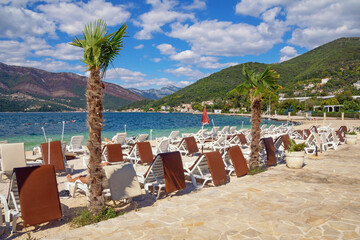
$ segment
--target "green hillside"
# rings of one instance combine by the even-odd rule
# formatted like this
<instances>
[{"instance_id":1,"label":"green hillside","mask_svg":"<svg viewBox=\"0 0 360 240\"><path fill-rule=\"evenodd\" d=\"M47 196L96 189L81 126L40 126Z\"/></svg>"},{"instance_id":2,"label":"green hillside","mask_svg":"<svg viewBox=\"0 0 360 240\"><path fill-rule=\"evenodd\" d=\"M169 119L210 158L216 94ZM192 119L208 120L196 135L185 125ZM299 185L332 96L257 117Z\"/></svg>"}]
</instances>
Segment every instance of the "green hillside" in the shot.
<instances>
[{"instance_id":1,"label":"green hillside","mask_svg":"<svg viewBox=\"0 0 360 240\"><path fill-rule=\"evenodd\" d=\"M305 84L320 82L322 78L330 77L332 79L323 87L326 93L332 94L335 91L339 90L339 86L344 90L349 90L358 95L357 90L351 86L353 83L360 79L360 38L342 38L314 49L306 53L284 62L273 64L251 63L244 63L249 68L261 72L268 66L277 71L280 75L278 83L284 88L278 92L285 93L287 97L293 96L295 89L303 90ZM159 100L148 103L146 107L157 107L164 105L175 106L184 103L197 102L219 98L225 99L227 93L245 80L242 74L243 63L240 65L229 67L197 81L197 82ZM309 92L306 96L318 94Z\"/></svg>"}]
</instances>

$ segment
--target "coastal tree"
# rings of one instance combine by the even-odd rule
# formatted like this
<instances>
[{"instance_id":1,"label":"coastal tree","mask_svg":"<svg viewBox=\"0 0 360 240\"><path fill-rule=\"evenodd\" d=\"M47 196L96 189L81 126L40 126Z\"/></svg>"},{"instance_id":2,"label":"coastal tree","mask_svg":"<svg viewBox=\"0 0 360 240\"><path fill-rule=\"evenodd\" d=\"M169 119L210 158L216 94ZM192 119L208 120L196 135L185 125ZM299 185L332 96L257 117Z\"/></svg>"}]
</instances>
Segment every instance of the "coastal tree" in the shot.
<instances>
[{"instance_id":1,"label":"coastal tree","mask_svg":"<svg viewBox=\"0 0 360 240\"><path fill-rule=\"evenodd\" d=\"M89 183L90 189L90 211L94 214L100 211L104 203L104 199L102 195L102 185L103 179L101 161L101 134L103 118L102 119L103 103L103 89L105 86L102 81L109 65L113 63L123 47L123 39L126 34L127 25L123 24L118 30L112 33L108 33L108 29L106 23L100 19L93 22L89 23L84 26L81 39L76 37L70 44L84 49L84 55L82 62L86 64L87 70L91 72L87 82L86 94L87 102L87 121L89 132L89 139L87 145L90 154L89 169L90 179Z\"/></svg>"},{"instance_id":2,"label":"coastal tree","mask_svg":"<svg viewBox=\"0 0 360 240\"><path fill-rule=\"evenodd\" d=\"M254 169L258 167L258 163L260 146L260 133L262 96L266 90L274 91L279 88L279 86L276 81L280 77L275 70L271 70L268 66L263 73L259 73L248 69L243 64L243 74L245 77L245 82L237 86L233 91L234 91L240 94L248 94L250 98L251 104L251 124L252 122L251 135L252 138L251 143L251 150L249 163L250 169Z\"/></svg>"}]
</instances>

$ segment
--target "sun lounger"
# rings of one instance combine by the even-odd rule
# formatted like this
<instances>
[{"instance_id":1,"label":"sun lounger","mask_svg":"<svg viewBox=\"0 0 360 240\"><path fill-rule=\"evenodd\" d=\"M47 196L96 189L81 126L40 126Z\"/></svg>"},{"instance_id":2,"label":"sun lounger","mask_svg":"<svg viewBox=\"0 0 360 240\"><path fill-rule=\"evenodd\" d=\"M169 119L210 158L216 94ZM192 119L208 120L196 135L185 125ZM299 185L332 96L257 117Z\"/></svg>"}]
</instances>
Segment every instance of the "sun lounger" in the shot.
<instances>
[{"instance_id":1,"label":"sun lounger","mask_svg":"<svg viewBox=\"0 0 360 240\"><path fill-rule=\"evenodd\" d=\"M0 147L2 159L1 157L1 162L0 181L2 178L2 174L6 175L9 179L10 178L14 168L19 167L26 167L25 151L24 147L24 143L9 143L5 144L1 144Z\"/></svg>"},{"instance_id":2,"label":"sun lounger","mask_svg":"<svg viewBox=\"0 0 360 240\"><path fill-rule=\"evenodd\" d=\"M54 142L50 142L50 149L49 147L49 143L44 143L40 145L41 152L42 154L43 164L46 165L51 164L55 166L55 171L62 171L66 169L71 172L72 172L73 168L73 166L69 166L66 159L63 154L61 142L59 141L52 141ZM50 160L49 157L49 149L50 151Z\"/></svg>"},{"instance_id":3,"label":"sun lounger","mask_svg":"<svg viewBox=\"0 0 360 240\"><path fill-rule=\"evenodd\" d=\"M143 142L147 140L148 136L148 134L140 134L134 139L129 140L127 144L130 145L134 145L138 142Z\"/></svg>"},{"instance_id":4,"label":"sun lounger","mask_svg":"<svg viewBox=\"0 0 360 240\"><path fill-rule=\"evenodd\" d=\"M20 217L24 220L24 226L29 225L31 226L59 219L62 217L62 214L57 185L55 170L53 165L44 165L42 166L35 166L31 167L15 168L10 184L9 196L8 200L5 196L0 195L1 202L4 206L5 220L7 228L10 228L10 215L13 219L12 228L13 233L16 229L17 218Z\"/></svg>"},{"instance_id":5,"label":"sun lounger","mask_svg":"<svg viewBox=\"0 0 360 240\"><path fill-rule=\"evenodd\" d=\"M221 154L217 151L211 152L202 154L189 168L185 167L185 174L190 177L194 186L198 188L202 188L208 181L213 181L214 185L217 186L223 184L228 180L226 172L224 163L222 159ZM197 180L202 180L203 184L201 186L197 184Z\"/></svg>"},{"instance_id":6,"label":"sun lounger","mask_svg":"<svg viewBox=\"0 0 360 240\"><path fill-rule=\"evenodd\" d=\"M143 164L150 163L153 161L153 155L151 146L150 142L140 142L142 143L137 143L137 150L139 155L139 159Z\"/></svg>"},{"instance_id":7,"label":"sun lounger","mask_svg":"<svg viewBox=\"0 0 360 240\"><path fill-rule=\"evenodd\" d=\"M228 150L228 154L230 158L235 171L237 177L243 176L247 174L249 171L249 169L246 161L239 146L233 146Z\"/></svg>"},{"instance_id":8,"label":"sun lounger","mask_svg":"<svg viewBox=\"0 0 360 240\"><path fill-rule=\"evenodd\" d=\"M106 161L111 164L114 164L123 163L124 161L121 144L108 144L104 146L103 154L105 161Z\"/></svg>"},{"instance_id":9,"label":"sun lounger","mask_svg":"<svg viewBox=\"0 0 360 240\"><path fill-rule=\"evenodd\" d=\"M182 154L191 156L197 153L199 153L199 149L195 139L192 135L191 137L187 137L183 138L181 142L179 144L178 149L180 152Z\"/></svg>"},{"instance_id":10,"label":"sun lounger","mask_svg":"<svg viewBox=\"0 0 360 240\"><path fill-rule=\"evenodd\" d=\"M226 140L227 139L223 136L220 137L216 140L215 141L205 142L204 147L204 148L211 149L214 151L219 150L225 150L228 146Z\"/></svg>"},{"instance_id":11,"label":"sun lounger","mask_svg":"<svg viewBox=\"0 0 360 240\"><path fill-rule=\"evenodd\" d=\"M262 138L262 140L264 144L266 152L267 159L266 164L267 162L267 166L273 166L277 164L276 151L274 145L273 139L270 137L266 138Z\"/></svg>"},{"instance_id":12,"label":"sun lounger","mask_svg":"<svg viewBox=\"0 0 360 240\"><path fill-rule=\"evenodd\" d=\"M69 152L78 153L83 153L85 149L83 147L84 136L72 136L70 143L67 147L67 149Z\"/></svg>"},{"instance_id":13,"label":"sun lounger","mask_svg":"<svg viewBox=\"0 0 360 240\"><path fill-rule=\"evenodd\" d=\"M139 182L143 184L146 193L150 194L149 189L151 186L152 190L152 195L158 199L160 195L161 189L165 188L166 193L169 193L186 188L185 179L181 157L180 152L176 152L160 153L155 158L147 171L144 175L140 174L138 176ZM158 189L156 194L155 188Z\"/></svg>"},{"instance_id":14,"label":"sun lounger","mask_svg":"<svg viewBox=\"0 0 360 240\"><path fill-rule=\"evenodd\" d=\"M142 194L139 182L137 178L136 173L132 164L126 164L122 165L105 166L104 169L110 191L110 195L111 199L115 201L119 200L128 199L138 196Z\"/></svg>"},{"instance_id":15,"label":"sun lounger","mask_svg":"<svg viewBox=\"0 0 360 240\"><path fill-rule=\"evenodd\" d=\"M155 154L167 152L171 151L170 150L170 141L167 137L166 139L161 140L157 147L155 151Z\"/></svg>"}]
</instances>

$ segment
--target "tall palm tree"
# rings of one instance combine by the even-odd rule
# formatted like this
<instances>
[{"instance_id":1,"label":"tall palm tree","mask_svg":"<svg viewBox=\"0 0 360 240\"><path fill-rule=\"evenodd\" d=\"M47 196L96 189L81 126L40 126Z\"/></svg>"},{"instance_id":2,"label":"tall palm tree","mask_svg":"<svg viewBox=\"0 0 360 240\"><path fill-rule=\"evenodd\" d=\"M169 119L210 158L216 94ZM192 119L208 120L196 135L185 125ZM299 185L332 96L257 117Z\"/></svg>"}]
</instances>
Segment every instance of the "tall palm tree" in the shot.
<instances>
[{"instance_id":1,"label":"tall palm tree","mask_svg":"<svg viewBox=\"0 0 360 240\"><path fill-rule=\"evenodd\" d=\"M101 19L85 25L83 31L82 39L76 37L70 44L84 49L84 57L82 60L87 66L87 71L90 71L90 75L87 82L86 94L87 102L87 122L89 130L89 140L87 144L90 155L89 169L90 177L90 211L95 214L102 208L104 201L102 194L102 185L103 179L101 161L101 145L102 115L103 105L102 101L103 97L103 91L104 85L102 81L108 67L115 59L119 55L120 51L123 47L123 39L126 34L125 31L128 25L124 24L115 32L108 35L107 24Z\"/></svg>"},{"instance_id":2,"label":"tall palm tree","mask_svg":"<svg viewBox=\"0 0 360 240\"><path fill-rule=\"evenodd\" d=\"M251 149L249 165L250 165L250 169L254 169L258 167L258 163L260 146L260 140L261 108L262 96L265 91L269 90L273 91L279 88L276 81L280 77L275 70L271 70L268 66L263 73L259 73L246 69L245 65L243 65L243 73L245 77L245 82L237 86L234 91L240 94L247 94L250 96L251 106L251 124L252 122L251 135L252 138L251 143Z\"/></svg>"}]
</instances>

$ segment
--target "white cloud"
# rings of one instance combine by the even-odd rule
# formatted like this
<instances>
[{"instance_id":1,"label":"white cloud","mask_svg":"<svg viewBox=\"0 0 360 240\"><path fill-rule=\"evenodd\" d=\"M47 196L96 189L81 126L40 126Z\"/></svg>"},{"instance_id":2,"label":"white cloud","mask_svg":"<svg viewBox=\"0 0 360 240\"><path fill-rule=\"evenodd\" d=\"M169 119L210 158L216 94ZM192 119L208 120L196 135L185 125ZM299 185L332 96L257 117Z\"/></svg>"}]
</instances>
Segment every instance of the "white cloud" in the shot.
<instances>
[{"instance_id":1,"label":"white cloud","mask_svg":"<svg viewBox=\"0 0 360 240\"><path fill-rule=\"evenodd\" d=\"M182 7L187 10L193 10L197 9L201 10L206 9L206 5L205 1L199 0L194 0L192 4Z\"/></svg>"},{"instance_id":2,"label":"white cloud","mask_svg":"<svg viewBox=\"0 0 360 240\"><path fill-rule=\"evenodd\" d=\"M140 15L139 20L134 21L134 24L142 28L143 29L135 34L135 38L140 39L152 39L152 34L157 32L162 34L163 30L160 28L167 24L176 21L183 21L189 19L194 19L194 14L177 12L172 10L178 3L172 0L147 0L147 3L152 5L152 9L148 12Z\"/></svg>"},{"instance_id":3,"label":"white cloud","mask_svg":"<svg viewBox=\"0 0 360 240\"><path fill-rule=\"evenodd\" d=\"M74 70L79 71L84 71L84 68L79 65L70 64L66 62L56 60L56 59L46 58L41 57L46 55L46 57L54 55L55 57L57 52L59 55L57 59L66 60L66 46L62 49L63 45L60 43L60 49L53 48L47 44L47 42L43 39L35 38L31 37L27 37L22 41L8 40L0 41L0 62L2 62L11 65L23 66L39 68L44 70L51 71L68 70L66 71ZM49 54L38 55L37 52L48 52Z\"/></svg>"},{"instance_id":4,"label":"white cloud","mask_svg":"<svg viewBox=\"0 0 360 240\"><path fill-rule=\"evenodd\" d=\"M359 12L360 6L360 1L356 0L299 0L295 1L281 0L243 0L236 5L236 13L246 15L257 17L261 17L265 22L270 22L276 18L281 12L286 20L285 24L293 29L291 38L288 42L292 44L310 49L326 43L341 37L355 37L360 35L360 16Z\"/></svg>"},{"instance_id":5,"label":"white cloud","mask_svg":"<svg viewBox=\"0 0 360 240\"><path fill-rule=\"evenodd\" d=\"M152 61L157 63L161 61L161 58L153 58L151 59Z\"/></svg>"},{"instance_id":6,"label":"white cloud","mask_svg":"<svg viewBox=\"0 0 360 240\"><path fill-rule=\"evenodd\" d=\"M131 82L136 82L144 80L146 74L139 72L133 71L123 68L112 68L108 70L107 70L105 79L108 80L120 80L126 82L126 83Z\"/></svg>"},{"instance_id":7,"label":"white cloud","mask_svg":"<svg viewBox=\"0 0 360 240\"><path fill-rule=\"evenodd\" d=\"M141 44L134 47L134 49L138 49L136 50L141 49L144 47L144 46L145 45Z\"/></svg>"},{"instance_id":8,"label":"white cloud","mask_svg":"<svg viewBox=\"0 0 360 240\"><path fill-rule=\"evenodd\" d=\"M281 55L280 60L280 62L286 61L299 55L294 47L288 46L283 47L280 51Z\"/></svg>"},{"instance_id":9,"label":"white cloud","mask_svg":"<svg viewBox=\"0 0 360 240\"><path fill-rule=\"evenodd\" d=\"M51 57L56 59L67 60L78 60L82 58L83 56L83 49L73 46L68 43L61 43L56 45L54 46L56 47L50 47L47 49L43 49L35 51L35 54L39 56L46 56Z\"/></svg>"},{"instance_id":10,"label":"white cloud","mask_svg":"<svg viewBox=\"0 0 360 240\"><path fill-rule=\"evenodd\" d=\"M193 79L195 80L203 78L209 75L209 74L202 73L202 72L198 70L194 70L188 67L180 67L176 69L167 69L164 71L175 75L179 77L180 76L185 76L190 78L188 79Z\"/></svg>"},{"instance_id":11,"label":"white cloud","mask_svg":"<svg viewBox=\"0 0 360 240\"><path fill-rule=\"evenodd\" d=\"M265 52L271 49L273 45L282 42L282 37L286 30L287 29L283 21L275 21L270 24L263 22L257 26L242 23L234 24L231 22L223 22L216 20L212 20L210 21L206 21L198 22L190 26L177 23L171 25L172 30L168 35L168 36L181 39L186 41L192 46L191 50L200 55L225 56L242 56L250 54L257 55Z\"/></svg>"},{"instance_id":12,"label":"white cloud","mask_svg":"<svg viewBox=\"0 0 360 240\"><path fill-rule=\"evenodd\" d=\"M239 64L237 62L227 63L218 63L218 59L217 57L205 56L201 56L190 50L186 50L179 53L170 56L171 61L172 60L179 61L180 63L187 64L195 65L200 68L212 69L221 68L222 68L231 66Z\"/></svg>"},{"instance_id":13,"label":"white cloud","mask_svg":"<svg viewBox=\"0 0 360 240\"><path fill-rule=\"evenodd\" d=\"M360 16L359 12L360 6L360 1L354 0L334 1L336 0L318 1L301 0L296 5L294 4L287 8L287 24L291 25L295 25L299 27L292 32L292 36L289 43L311 49L318 46L341 37L360 36Z\"/></svg>"},{"instance_id":14,"label":"white cloud","mask_svg":"<svg viewBox=\"0 0 360 240\"><path fill-rule=\"evenodd\" d=\"M0 6L0 37L11 38L24 38L24 36L40 36L45 34L49 34L50 36L55 37L55 24L47 18L45 14L35 12L27 9L10 6Z\"/></svg>"},{"instance_id":15,"label":"white cloud","mask_svg":"<svg viewBox=\"0 0 360 240\"><path fill-rule=\"evenodd\" d=\"M72 3L62 2L56 2L51 4L47 4L39 5L37 8L45 14L47 18L57 23L60 31L73 35L81 33L85 24L101 18L110 26L116 26L121 24L125 22L130 16L130 12L127 11L125 6L121 5L115 5L109 2L105 2L105 0L91 0L87 3L81 2Z\"/></svg>"},{"instance_id":16,"label":"white cloud","mask_svg":"<svg viewBox=\"0 0 360 240\"><path fill-rule=\"evenodd\" d=\"M175 48L170 44L161 44L157 46L158 47L155 47L159 49L161 54L166 55L171 55L176 54Z\"/></svg>"},{"instance_id":17,"label":"white cloud","mask_svg":"<svg viewBox=\"0 0 360 240\"><path fill-rule=\"evenodd\" d=\"M274 6L281 5L285 4L292 1L284 0L241 0L236 6L235 12L238 14L248 15L256 17L258 17L264 12L268 9Z\"/></svg>"}]
</instances>

